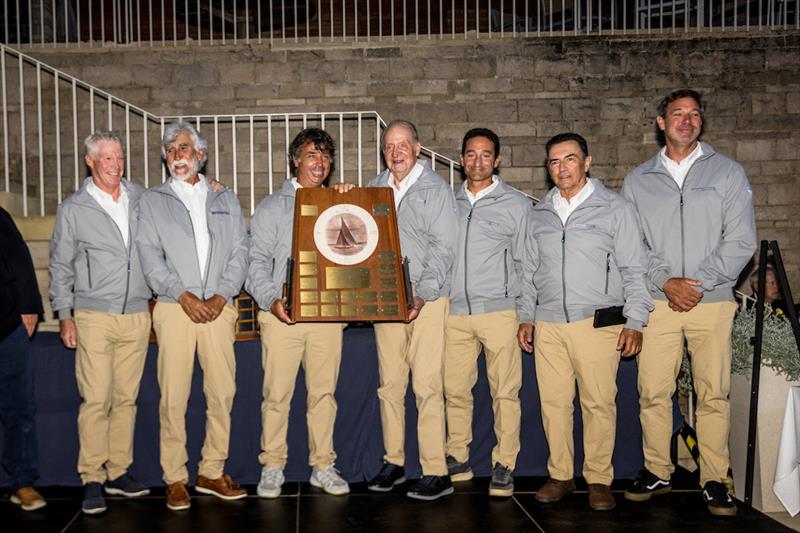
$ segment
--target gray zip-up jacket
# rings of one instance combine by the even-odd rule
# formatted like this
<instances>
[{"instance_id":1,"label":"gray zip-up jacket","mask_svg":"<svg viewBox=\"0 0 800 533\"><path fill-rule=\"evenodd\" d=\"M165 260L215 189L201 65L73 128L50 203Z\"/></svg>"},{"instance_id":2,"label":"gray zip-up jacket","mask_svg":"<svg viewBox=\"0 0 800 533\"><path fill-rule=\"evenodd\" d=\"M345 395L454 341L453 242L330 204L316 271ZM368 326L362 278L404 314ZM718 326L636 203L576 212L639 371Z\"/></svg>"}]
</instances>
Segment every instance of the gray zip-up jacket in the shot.
<instances>
[{"instance_id":1,"label":"gray zip-up jacket","mask_svg":"<svg viewBox=\"0 0 800 533\"><path fill-rule=\"evenodd\" d=\"M426 161L417 160L423 167L423 173L401 199L397 212L401 250L402 254L409 259L409 269L414 294L426 301L432 301L449 294L450 273L454 258L456 243L455 229L457 224L455 201L452 190L447 182L432 170ZM387 169L368 182L368 187L389 187L390 171Z\"/></svg>"},{"instance_id":2,"label":"gray zip-up jacket","mask_svg":"<svg viewBox=\"0 0 800 533\"><path fill-rule=\"evenodd\" d=\"M251 220L251 238L248 273L245 289L256 301L261 309L268 310L273 302L282 297L282 288L286 278L287 260L291 254L293 231L293 221L296 192L295 188L290 180L286 180L281 189L266 197L259 203Z\"/></svg>"},{"instance_id":3,"label":"gray zip-up jacket","mask_svg":"<svg viewBox=\"0 0 800 533\"><path fill-rule=\"evenodd\" d=\"M129 235L127 248L118 226L111 217L89 193L86 188L93 178L87 177L79 190L63 201L58 208L53 235L50 245L50 296L55 314L62 320L71 318L73 309L85 309L120 314L148 311L148 301L152 295L143 275L136 243L138 206L144 188L127 180L121 182L128 196Z\"/></svg>"},{"instance_id":4,"label":"gray zip-up jacket","mask_svg":"<svg viewBox=\"0 0 800 533\"><path fill-rule=\"evenodd\" d=\"M741 271L755 252L757 239L751 188L743 168L737 163L719 154L708 144L700 143L703 154L692 164L680 189L663 164L658 154L630 172L624 181L622 193L636 208L648 253L648 270L649 288L653 298L666 301L666 296L661 289L668 278L685 277L699 280L702 284L703 303L733 300L733 287Z\"/></svg>"},{"instance_id":5,"label":"gray zip-up jacket","mask_svg":"<svg viewBox=\"0 0 800 533\"><path fill-rule=\"evenodd\" d=\"M593 316L595 310L606 307L624 305L623 314L627 320L625 327L641 331L642 327L647 324L653 305L646 283L647 258L633 206L620 195L608 189L597 180L592 180L595 188L591 195L573 211L564 225L553 205L553 197L560 192L554 187L539 204L534 207L529 221L523 290L523 311L520 317L520 323L531 323L535 320L564 323L582 320Z\"/></svg>"},{"instance_id":6,"label":"gray zip-up jacket","mask_svg":"<svg viewBox=\"0 0 800 533\"><path fill-rule=\"evenodd\" d=\"M533 202L524 195L508 185L496 175L497 184L491 192L477 200L473 207L469 200L464 185L454 192L458 211L457 246L450 292L450 314L477 314L497 311L518 310L521 305L521 285L526 232Z\"/></svg>"},{"instance_id":7,"label":"gray zip-up jacket","mask_svg":"<svg viewBox=\"0 0 800 533\"><path fill-rule=\"evenodd\" d=\"M169 178L166 182L145 192L140 199L139 231L137 239L144 275L160 301L177 302L182 293L187 291L204 300L218 294L225 297L230 304L232 298L240 293L247 271L247 238L244 221L238 198L231 190L226 188L216 192L209 190L206 202L207 227L210 238L209 254L205 279L201 276L197 256L193 226L189 212L170 185L173 178Z\"/></svg>"}]
</instances>

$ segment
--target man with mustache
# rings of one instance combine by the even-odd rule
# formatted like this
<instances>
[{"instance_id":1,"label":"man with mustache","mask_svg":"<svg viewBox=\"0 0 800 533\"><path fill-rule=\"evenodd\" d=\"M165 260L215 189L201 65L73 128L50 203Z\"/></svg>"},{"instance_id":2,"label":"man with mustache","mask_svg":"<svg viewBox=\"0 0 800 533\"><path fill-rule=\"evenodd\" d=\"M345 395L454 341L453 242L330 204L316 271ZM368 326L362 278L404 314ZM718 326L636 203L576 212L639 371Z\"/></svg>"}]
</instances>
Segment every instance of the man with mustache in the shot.
<instances>
[{"instance_id":1,"label":"man with mustache","mask_svg":"<svg viewBox=\"0 0 800 533\"><path fill-rule=\"evenodd\" d=\"M287 260L291 255L296 192L300 188L320 188L330 173L335 156L334 142L328 133L318 128L309 128L300 132L290 144L289 153L294 177L285 181L282 188L263 200L256 209L251 224L252 239L249 270L246 288L262 309L258 316L261 328L262 362L264 370L261 450L258 461L263 465L257 492L260 497L275 498L280 495L285 478L283 472L288 456L286 439L290 406L299 366L303 365L307 390L307 416L309 451L309 463L312 467L310 483L332 495L343 495L349 492L349 485L339 474L334 465L336 454L333 448L333 432L337 409L335 394L341 357L343 323L324 322L312 323L294 323L287 314L281 288L286 277Z\"/></svg>"},{"instance_id":2,"label":"man with mustache","mask_svg":"<svg viewBox=\"0 0 800 533\"><path fill-rule=\"evenodd\" d=\"M76 351L76 379L82 399L78 420L80 447L77 467L85 490L82 511L87 514L96 514L107 510L103 492L132 497L149 494L149 489L132 478L127 471L133 460L133 443L137 396L144 367L151 324L148 304L151 294L143 276L136 243L138 206L143 188L122 177L126 166L122 138L116 132L98 131L85 139L85 161L91 172L81 188L59 205L51 246L50 275L50 293L53 309L59 318L61 339L65 346Z\"/></svg>"},{"instance_id":3,"label":"man with mustache","mask_svg":"<svg viewBox=\"0 0 800 533\"><path fill-rule=\"evenodd\" d=\"M233 297L239 294L247 272L247 239L242 211L237 196L228 188L214 191L200 171L207 159L207 141L187 122L177 122L167 125L161 144L163 158L171 175L166 182L145 192L140 201L140 224L137 238L144 275L158 298L153 314L153 323L159 344L158 379L161 392L160 407L160 457L164 480L167 485L167 507L173 510L189 509L185 417L196 350L203 373L205 399L207 403L205 437L196 485L196 491L228 500L243 498L247 492L222 471L229 451L230 413L235 392L234 328L237 314L231 302Z\"/></svg>"},{"instance_id":4,"label":"man with mustache","mask_svg":"<svg viewBox=\"0 0 800 533\"><path fill-rule=\"evenodd\" d=\"M520 423L521 352L516 339L518 324L517 308L520 303L525 236L532 202L521 193L508 185L494 172L501 162L499 138L492 130L477 128L467 132L463 139L460 160L467 179L454 193L458 209L457 246L450 290L450 307L445 330L444 385L447 421L447 465L451 481L466 481L473 477L469 461L469 445L472 439L472 391L477 379L477 359L483 347L494 412L494 427L497 443L492 453L493 469L489 495L509 497L513 494L513 472L520 445L519 437Z\"/></svg>"},{"instance_id":5,"label":"man with mustache","mask_svg":"<svg viewBox=\"0 0 800 533\"><path fill-rule=\"evenodd\" d=\"M640 395L640 419L643 432L644 468L634 483L625 493L626 500L643 501L671 490L670 476L674 469L670 456L670 441L672 434L672 399L686 341L691 358L693 381L697 393L696 428L700 453L699 468L704 501L711 515L736 515L736 506L728 492L730 460L728 446L730 419L731 334L736 305L733 298L733 288L741 271L756 249L756 230L751 188L743 167L698 140L702 132L704 107L700 94L688 88L669 93L660 103L656 123L664 138L665 146L658 154L629 173L624 182L622 194L635 205L649 252L648 287L655 302L650 325L644 333L644 346L638 361L638 383Z\"/></svg>"}]
</instances>

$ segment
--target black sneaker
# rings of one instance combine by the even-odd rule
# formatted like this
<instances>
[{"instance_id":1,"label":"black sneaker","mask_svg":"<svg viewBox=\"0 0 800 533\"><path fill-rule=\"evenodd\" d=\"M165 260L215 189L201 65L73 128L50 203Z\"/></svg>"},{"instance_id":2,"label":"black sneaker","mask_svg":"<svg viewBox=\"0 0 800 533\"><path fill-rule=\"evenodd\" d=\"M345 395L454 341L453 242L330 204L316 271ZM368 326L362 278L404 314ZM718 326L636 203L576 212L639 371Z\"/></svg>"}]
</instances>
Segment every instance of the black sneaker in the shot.
<instances>
[{"instance_id":1,"label":"black sneaker","mask_svg":"<svg viewBox=\"0 0 800 533\"><path fill-rule=\"evenodd\" d=\"M625 499L638 502L649 500L651 497L668 493L672 490L671 480L664 480L659 478L646 469L642 469L637 477L631 487L624 492Z\"/></svg>"},{"instance_id":2,"label":"black sneaker","mask_svg":"<svg viewBox=\"0 0 800 533\"><path fill-rule=\"evenodd\" d=\"M489 495L499 497L508 497L512 496L514 488L512 470L499 462L494 464L491 481L489 488Z\"/></svg>"},{"instance_id":3,"label":"black sneaker","mask_svg":"<svg viewBox=\"0 0 800 533\"><path fill-rule=\"evenodd\" d=\"M708 481L703 488L703 498L710 513L717 516L734 516L737 512L737 508L735 503L731 497L726 486L720 482L714 481Z\"/></svg>"},{"instance_id":4,"label":"black sneaker","mask_svg":"<svg viewBox=\"0 0 800 533\"><path fill-rule=\"evenodd\" d=\"M90 482L85 485L85 491L84 498L82 502L82 512L86 514L97 514L107 511L106 502L103 496L103 488L101 484L97 482Z\"/></svg>"},{"instance_id":5,"label":"black sneaker","mask_svg":"<svg viewBox=\"0 0 800 533\"><path fill-rule=\"evenodd\" d=\"M408 497L421 500L431 501L450 494L454 492L451 482L450 477L446 475L440 476L424 476L406 493Z\"/></svg>"},{"instance_id":6,"label":"black sneaker","mask_svg":"<svg viewBox=\"0 0 800 533\"><path fill-rule=\"evenodd\" d=\"M384 462L383 466L377 476L369 483L368 488L370 490L380 492L388 492L392 490L394 486L404 483L406 481L404 473L404 468L387 462Z\"/></svg>"},{"instance_id":7,"label":"black sneaker","mask_svg":"<svg viewBox=\"0 0 800 533\"><path fill-rule=\"evenodd\" d=\"M468 462L460 462L449 454L446 458L446 463L451 482L467 481L473 478L473 473Z\"/></svg>"},{"instance_id":8,"label":"black sneaker","mask_svg":"<svg viewBox=\"0 0 800 533\"><path fill-rule=\"evenodd\" d=\"M126 473L114 480L106 481L104 489L107 494L114 495L120 495L128 497L137 497L147 495L150 493L150 489L134 479L133 477Z\"/></svg>"}]
</instances>

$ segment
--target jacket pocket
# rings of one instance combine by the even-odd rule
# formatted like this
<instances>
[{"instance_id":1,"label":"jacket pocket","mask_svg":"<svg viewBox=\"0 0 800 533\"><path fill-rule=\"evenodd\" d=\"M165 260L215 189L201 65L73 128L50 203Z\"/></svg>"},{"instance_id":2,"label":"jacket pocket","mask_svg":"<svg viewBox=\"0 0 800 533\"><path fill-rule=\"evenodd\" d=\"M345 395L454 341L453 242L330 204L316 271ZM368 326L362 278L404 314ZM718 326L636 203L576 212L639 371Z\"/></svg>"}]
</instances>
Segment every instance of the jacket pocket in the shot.
<instances>
[{"instance_id":1,"label":"jacket pocket","mask_svg":"<svg viewBox=\"0 0 800 533\"><path fill-rule=\"evenodd\" d=\"M88 249L84 251L85 255L87 272L88 286L90 290L92 287L92 282L91 265L89 251Z\"/></svg>"},{"instance_id":2,"label":"jacket pocket","mask_svg":"<svg viewBox=\"0 0 800 533\"><path fill-rule=\"evenodd\" d=\"M508 277L509 279L508 270L508 259L507 261L508 253L508 249L504 249L503 262L504 260L504 292L506 299L508 296Z\"/></svg>"}]
</instances>

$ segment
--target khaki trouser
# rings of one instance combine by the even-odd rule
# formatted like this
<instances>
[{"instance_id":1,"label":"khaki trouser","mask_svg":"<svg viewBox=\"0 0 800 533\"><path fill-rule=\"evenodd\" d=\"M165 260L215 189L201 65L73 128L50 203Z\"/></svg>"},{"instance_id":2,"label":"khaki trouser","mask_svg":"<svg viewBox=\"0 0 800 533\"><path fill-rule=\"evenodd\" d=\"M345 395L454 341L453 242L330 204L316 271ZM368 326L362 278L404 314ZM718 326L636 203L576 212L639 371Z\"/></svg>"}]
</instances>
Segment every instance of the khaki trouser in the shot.
<instances>
[{"instance_id":1,"label":"khaki trouser","mask_svg":"<svg viewBox=\"0 0 800 533\"><path fill-rule=\"evenodd\" d=\"M150 327L150 317L148 312L121 315L91 310L75 310L74 317L77 333L76 376L79 393L83 399L78 415L78 427L80 446L78 461L78 471L83 484L94 482L103 483L108 479L113 480L126 473L133 460L133 441L136 412L136 401L146 358Z\"/></svg>"},{"instance_id":2,"label":"khaki trouser","mask_svg":"<svg viewBox=\"0 0 800 533\"><path fill-rule=\"evenodd\" d=\"M210 323L198 324L191 321L179 304L159 302L154 309L153 322L159 344L158 369L158 379L161 395L159 408L160 422L160 457L164 481L168 484L188 481L185 418L193 371L195 350L203 373L203 387L206 403L206 416L205 437L199 469L199 474L212 479L220 478L228 454L230 427L230 414L235 393L235 361L233 345L235 337L234 327L237 315L233 306L227 304L218 318Z\"/></svg>"},{"instance_id":3,"label":"khaki trouser","mask_svg":"<svg viewBox=\"0 0 800 533\"><path fill-rule=\"evenodd\" d=\"M521 386L521 350L516 340L518 319L516 311L511 310L472 315L450 315L446 321L446 345L444 363L444 390L446 401L447 433L447 453L460 462L468 462L468 447L472 439L472 426L473 404L472 389L477 381L478 371L477 360L482 345L484 350L494 417L494 430L497 442L492 452L492 464L500 463L513 470L520 447L520 409L519 390Z\"/></svg>"},{"instance_id":4,"label":"khaki trouser","mask_svg":"<svg viewBox=\"0 0 800 533\"><path fill-rule=\"evenodd\" d=\"M404 446L405 396L410 372L418 413L418 434L420 463L424 475L442 476L447 474L445 459L445 422L443 392L443 379L444 325L448 310L448 299L443 297L433 301L426 302L417 318L409 323L380 323L374 325L378 355L380 378L379 396L385 453L384 458L387 462L401 466L405 465Z\"/></svg>"},{"instance_id":5,"label":"khaki trouser","mask_svg":"<svg viewBox=\"0 0 800 533\"><path fill-rule=\"evenodd\" d=\"M303 365L307 390L307 418L309 446L309 464L320 469L335 463L336 455L333 446L333 433L337 410L337 404L334 396L341 361L342 335L345 323L297 323L289 325L282 322L269 312L262 311L258 316L261 328L262 362L264 370L262 416L261 453L258 458L261 464L284 469L287 460L288 451L286 439L291 401L294 391L299 365Z\"/></svg>"},{"instance_id":6,"label":"khaki trouser","mask_svg":"<svg viewBox=\"0 0 800 533\"><path fill-rule=\"evenodd\" d=\"M540 394L542 419L550 452L548 467L550 477L559 480L573 479L573 404L576 380L579 393L583 424L584 465L583 475L587 483L610 485L614 477L611 461L614 447L616 427L616 379L620 356L616 348L622 325L593 329L592 318L564 324L540 321L535 322L534 349L537 380Z\"/></svg>"},{"instance_id":7,"label":"khaki trouser","mask_svg":"<svg viewBox=\"0 0 800 533\"><path fill-rule=\"evenodd\" d=\"M730 461L728 446L730 415L731 333L736 304L732 302L701 303L688 312L681 313L670 310L667 302L657 300L649 322L644 332L643 347L638 359L638 384L640 396L640 420L643 432L644 463L646 468L659 478L669 479L674 469L670 457L670 441L673 433L672 400L681 363L685 338L691 357L692 376L697 397L696 420L701 486L708 481L727 481Z\"/></svg>"}]
</instances>

